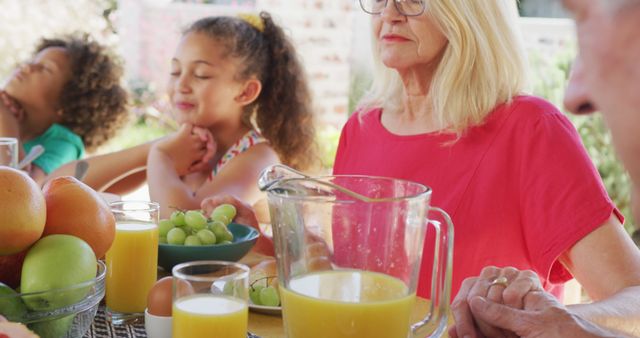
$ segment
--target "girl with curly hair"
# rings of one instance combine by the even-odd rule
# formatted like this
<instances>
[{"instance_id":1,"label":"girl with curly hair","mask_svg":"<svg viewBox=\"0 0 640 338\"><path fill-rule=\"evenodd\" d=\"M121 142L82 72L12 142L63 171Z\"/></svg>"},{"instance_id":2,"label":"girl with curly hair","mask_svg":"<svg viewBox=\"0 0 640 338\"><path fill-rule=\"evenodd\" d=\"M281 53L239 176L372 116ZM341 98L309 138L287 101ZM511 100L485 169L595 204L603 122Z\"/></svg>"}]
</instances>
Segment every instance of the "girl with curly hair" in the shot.
<instances>
[{"instance_id":1,"label":"girl with curly hair","mask_svg":"<svg viewBox=\"0 0 640 338\"><path fill-rule=\"evenodd\" d=\"M109 139L124 122L127 115L127 94L120 84L122 69L116 59L102 46L85 35L72 35L66 37L51 39L43 39L37 47L32 60L17 67L8 80L4 90L0 91L0 135L18 138L22 144L21 153L28 152L36 145L42 145L46 151L34 161L29 171L31 176L41 183L46 176L65 163L81 158L86 151L92 151Z\"/></svg>"},{"instance_id":2,"label":"girl with curly hair","mask_svg":"<svg viewBox=\"0 0 640 338\"><path fill-rule=\"evenodd\" d=\"M185 31L172 59L168 91L171 103L181 125L177 132L155 143L152 147L147 160L147 175L151 199L160 203L162 217L168 216L172 208L198 209L204 197L222 194L233 195L252 205L262 197L256 183L260 172L267 166L281 162L300 169L309 169L314 159L314 131L309 92L302 69L292 45L281 28L276 25L268 13L261 12L259 16L251 15L240 17L209 17L196 21Z\"/></svg>"}]
</instances>

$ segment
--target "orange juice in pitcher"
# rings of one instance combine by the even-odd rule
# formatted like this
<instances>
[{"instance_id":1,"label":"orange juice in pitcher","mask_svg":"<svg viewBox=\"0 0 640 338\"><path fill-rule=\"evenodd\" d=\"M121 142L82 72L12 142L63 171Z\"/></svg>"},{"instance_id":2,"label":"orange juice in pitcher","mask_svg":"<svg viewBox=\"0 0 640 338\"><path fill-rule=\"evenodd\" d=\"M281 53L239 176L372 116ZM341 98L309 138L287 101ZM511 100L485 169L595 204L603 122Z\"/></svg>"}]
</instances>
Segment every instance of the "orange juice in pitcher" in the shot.
<instances>
[{"instance_id":1,"label":"orange juice in pitcher","mask_svg":"<svg viewBox=\"0 0 640 338\"><path fill-rule=\"evenodd\" d=\"M258 185L267 195L273 231L286 338L317 338L321 337L344 338L407 338L440 337L446 330L450 294L453 239L453 223L445 211L430 206L431 188L418 183L394 178L350 175L311 177L282 165L275 165L263 170ZM416 293L427 226L432 226L435 231L433 274L431 293L433 301L429 314L417 323L411 323L411 313L416 300ZM438 212L444 222L437 222L428 218L431 212Z\"/></svg>"},{"instance_id":2,"label":"orange juice in pitcher","mask_svg":"<svg viewBox=\"0 0 640 338\"><path fill-rule=\"evenodd\" d=\"M312 273L291 279L288 288L281 287L282 301L287 310L284 315L285 328L287 337L323 338L321 337L344 338L366 337L371 338L406 338L409 333L411 312L415 302L415 294L407 294L407 288L403 282L385 274L353 270L339 270ZM381 329L379 323L385 322Z\"/></svg>"}]
</instances>

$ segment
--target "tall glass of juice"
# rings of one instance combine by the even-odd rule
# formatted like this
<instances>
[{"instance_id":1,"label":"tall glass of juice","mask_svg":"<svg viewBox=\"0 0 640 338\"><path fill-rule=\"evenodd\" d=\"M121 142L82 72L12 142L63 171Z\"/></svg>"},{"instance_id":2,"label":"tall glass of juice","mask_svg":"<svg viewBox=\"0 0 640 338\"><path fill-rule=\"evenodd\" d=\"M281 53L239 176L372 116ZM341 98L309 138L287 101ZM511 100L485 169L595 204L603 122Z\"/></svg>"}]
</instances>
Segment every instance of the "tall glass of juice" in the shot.
<instances>
[{"instance_id":1,"label":"tall glass of juice","mask_svg":"<svg viewBox=\"0 0 640 338\"><path fill-rule=\"evenodd\" d=\"M173 306L172 310L173 322L172 338L212 337L229 338L245 338L247 334L248 312L248 287L249 267L237 263L218 261L197 261L176 265L173 269Z\"/></svg>"},{"instance_id":2,"label":"tall glass of juice","mask_svg":"<svg viewBox=\"0 0 640 338\"><path fill-rule=\"evenodd\" d=\"M147 295L157 279L158 237L159 204L151 202L124 201L111 203L111 209L116 219L116 234L114 242L106 254L107 275L106 280L106 299L107 315L114 324L121 324L139 321L144 318L144 311L146 307Z\"/></svg>"}]
</instances>

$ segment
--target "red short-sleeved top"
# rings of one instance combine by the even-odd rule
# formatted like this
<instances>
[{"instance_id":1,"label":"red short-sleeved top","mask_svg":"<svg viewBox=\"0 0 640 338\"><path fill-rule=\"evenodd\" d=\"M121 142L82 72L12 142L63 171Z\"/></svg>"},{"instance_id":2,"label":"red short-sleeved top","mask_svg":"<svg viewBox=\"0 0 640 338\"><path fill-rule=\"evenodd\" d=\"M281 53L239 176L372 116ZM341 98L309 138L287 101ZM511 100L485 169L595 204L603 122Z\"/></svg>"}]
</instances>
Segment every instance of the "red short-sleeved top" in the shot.
<instances>
[{"instance_id":1,"label":"red short-sleeved top","mask_svg":"<svg viewBox=\"0 0 640 338\"><path fill-rule=\"evenodd\" d=\"M513 266L520 269L531 269L541 276L544 287L559 296L562 291L561 284L573 277L558 260L559 256L582 238L604 223L614 211L622 221L623 219L608 196L599 176L588 156L575 129L568 119L551 104L539 98L528 96L518 96L509 105L501 105L493 111L482 125L470 128L457 142L447 145L456 135L433 133L406 136L391 134L380 122L382 112L379 108L354 114L343 128L334 166L334 174L355 174L394 177L423 183L433 188L432 205L444 208L451 216L455 225L452 295L456 294L464 278L478 275L484 266ZM433 243L426 239L417 294L422 297L429 297L431 275Z\"/></svg>"}]
</instances>

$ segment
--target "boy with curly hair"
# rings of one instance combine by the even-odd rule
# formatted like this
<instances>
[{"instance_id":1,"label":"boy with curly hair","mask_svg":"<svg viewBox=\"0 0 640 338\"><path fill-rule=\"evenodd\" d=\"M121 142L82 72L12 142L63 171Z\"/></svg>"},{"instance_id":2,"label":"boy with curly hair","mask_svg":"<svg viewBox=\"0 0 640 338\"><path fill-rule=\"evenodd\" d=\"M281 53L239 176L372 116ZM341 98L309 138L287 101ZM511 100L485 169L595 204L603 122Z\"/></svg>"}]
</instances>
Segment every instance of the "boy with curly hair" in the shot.
<instances>
[{"instance_id":1,"label":"boy with curly hair","mask_svg":"<svg viewBox=\"0 0 640 338\"><path fill-rule=\"evenodd\" d=\"M45 149L45 153L35 160L29 171L31 176L41 183L47 175L65 163L82 158L85 151L92 151L112 137L125 121L127 116L127 93L121 85L122 68L118 60L103 46L94 41L87 35L71 35L65 37L50 39L43 39L37 47L32 60L18 67L10 77L4 90L0 91L0 135L18 138L23 146L21 151L28 152L36 145L42 145Z\"/></svg>"}]
</instances>

